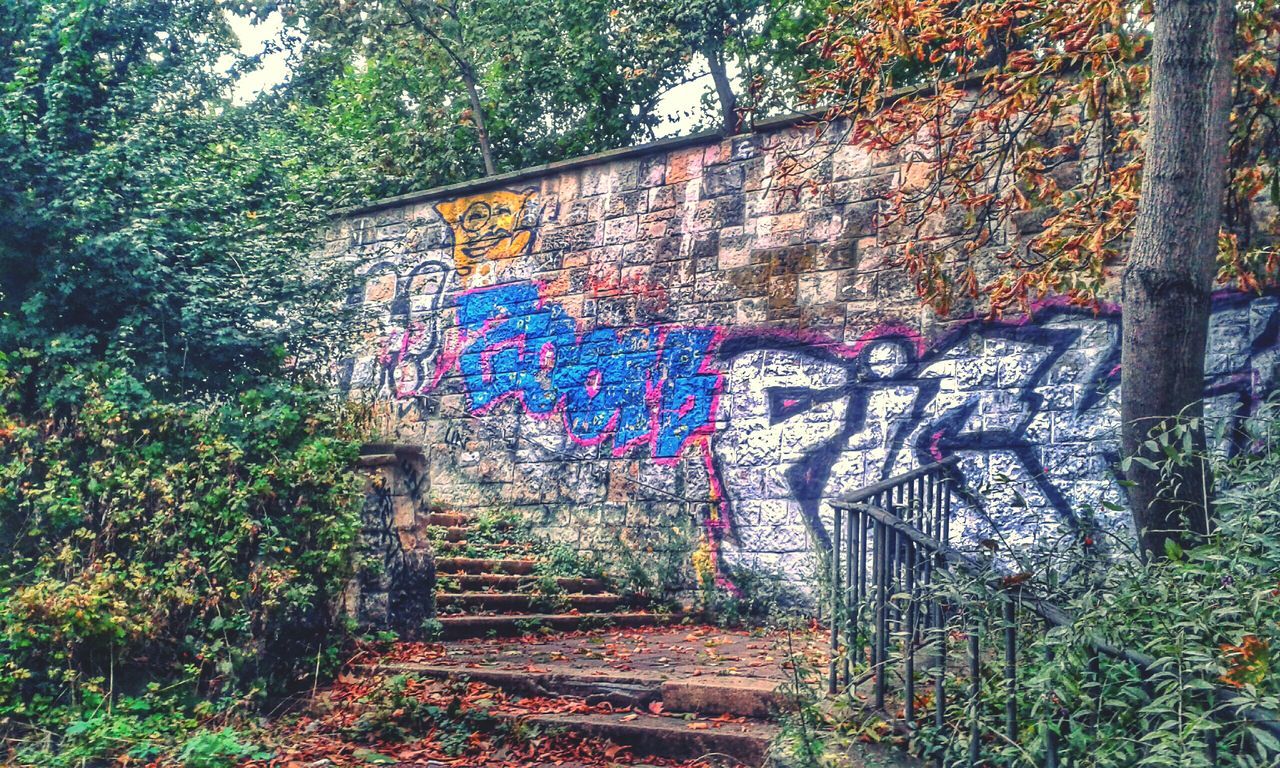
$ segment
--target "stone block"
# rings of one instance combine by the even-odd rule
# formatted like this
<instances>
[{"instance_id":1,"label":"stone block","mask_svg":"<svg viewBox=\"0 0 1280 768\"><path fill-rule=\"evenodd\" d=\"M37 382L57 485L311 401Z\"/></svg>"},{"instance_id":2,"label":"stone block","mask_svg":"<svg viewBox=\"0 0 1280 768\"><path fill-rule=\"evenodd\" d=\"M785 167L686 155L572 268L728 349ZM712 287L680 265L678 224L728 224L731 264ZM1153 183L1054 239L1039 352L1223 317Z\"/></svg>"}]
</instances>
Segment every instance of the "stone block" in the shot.
<instances>
[{"instance_id":1,"label":"stone block","mask_svg":"<svg viewBox=\"0 0 1280 768\"><path fill-rule=\"evenodd\" d=\"M704 151L700 148L693 147L673 151L668 157L665 181L669 184L675 184L697 178L701 175Z\"/></svg>"},{"instance_id":2,"label":"stone block","mask_svg":"<svg viewBox=\"0 0 1280 768\"><path fill-rule=\"evenodd\" d=\"M630 242L636 239L639 223L638 216L625 216L620 218L606 220L604 226L604 245L616 245Z\"/></svg>"},{"instance_id":3,"label":"stone block","mask_svg":"<svg viewBox=\"0 0 1280 768\"><path fill-rule=\"evenodd\" d=\"M706 167L701 180L701 197L705 199L726 195L738 194L742 192L745 180L745 166L738 163Z\"/></svg>"},{"instance_id":4,"label":"stone block","mask_svg":"<svg viewBox=\"0 0 1280 768\"><path fill-rule=\"evenodd\" d=\"M766 718L773 716L783 704L779 681L770 679L717 676L675 679L664 682L662 686L662 701L666 710L677 712L695 712L711 715L726 714L739 717Z\"/></svg>"},{"instance_id":5,"label":"stone block","mask_svg":"<svg viewBox=\"0 0 1280 768\"><path fill-rule=\"evenodd\" d=\"M407 496L392 496L390 499L392 510L391 524L396 529L412 529L416 524L418 515L426 512L425 506L419 499Z\"/></svg>"}]
</instances>

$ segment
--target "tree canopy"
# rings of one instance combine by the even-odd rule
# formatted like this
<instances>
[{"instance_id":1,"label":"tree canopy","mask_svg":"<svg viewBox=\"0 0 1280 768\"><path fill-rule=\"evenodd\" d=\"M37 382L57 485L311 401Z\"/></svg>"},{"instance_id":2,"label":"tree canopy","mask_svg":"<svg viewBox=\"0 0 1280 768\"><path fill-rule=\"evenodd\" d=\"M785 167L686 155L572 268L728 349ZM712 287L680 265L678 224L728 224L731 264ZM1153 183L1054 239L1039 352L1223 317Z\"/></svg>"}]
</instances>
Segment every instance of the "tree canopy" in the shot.
<instances>
[{"instance_id":1,"label":"tree canopy","mask_svg":"<svg viewBox=\"0 0 1280 768\"><path fill-rule=\"evenodd\" d=\"M81 0L59 4L21 1L0 10L0 155L0 348L37 350L53 383L57 371L101 359L139 371L139 377L176 391L219 389L236 375L274 371L289 353L322 348L326 330L307 309L327 305L338 274L299 257L312 249L315 227L331 201L332 175L319 160L335 143L318 133L299 141L299 121L292 112L233 109L226 100L239 54L220 4L212 0Z\"/></svg>"},{"instance_id":2,"label":"tree canopy","mask_svg":"<svg viewBox=\"0 0 1280 768\"><path fill-rule=\"evenodd\" d=\"M280 12L290 32L293 76L280 95L317 130L344 136L350 142L352 162L376 176L366 196L378 197L652 140L672 116L661 113L661 99L669 90L710 71L720 90L753 116L783 112L794 106L797 82L810 55L795 44L820 16L820 6L811 0L797 5L771 0L743 0L684 3L583 0L368 0L356 3L333 0L290 0L278 3L235 3L236 9L260 19ZM722 128L722 106L710 92L696 125L705 128Z\"/></svg>"}]
</instances>

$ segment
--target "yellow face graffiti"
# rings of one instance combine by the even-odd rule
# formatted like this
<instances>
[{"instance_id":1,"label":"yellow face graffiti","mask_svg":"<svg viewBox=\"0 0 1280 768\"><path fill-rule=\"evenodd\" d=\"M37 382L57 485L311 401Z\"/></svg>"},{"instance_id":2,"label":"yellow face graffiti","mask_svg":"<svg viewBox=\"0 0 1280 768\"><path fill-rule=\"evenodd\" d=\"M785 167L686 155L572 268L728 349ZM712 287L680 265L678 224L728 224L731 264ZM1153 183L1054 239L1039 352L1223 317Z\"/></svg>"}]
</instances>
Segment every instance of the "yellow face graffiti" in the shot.
<instances>
[{"instance_id":1,"label":"yellow face graffiti","mask_svg":"<svg viewBox=\"0 0 1280 768\"><path fill-rule=\"evenodd\" d=\"M515 258L528 250L533 238L533 231L525 220L525 210L534 191L529 190L521 192L497 191L469 196L437 204L435 208L450 226L454 237L454 255L456 268L464 284L491 282L496 272L498 262Z\"/></svg>"}]
</instances>

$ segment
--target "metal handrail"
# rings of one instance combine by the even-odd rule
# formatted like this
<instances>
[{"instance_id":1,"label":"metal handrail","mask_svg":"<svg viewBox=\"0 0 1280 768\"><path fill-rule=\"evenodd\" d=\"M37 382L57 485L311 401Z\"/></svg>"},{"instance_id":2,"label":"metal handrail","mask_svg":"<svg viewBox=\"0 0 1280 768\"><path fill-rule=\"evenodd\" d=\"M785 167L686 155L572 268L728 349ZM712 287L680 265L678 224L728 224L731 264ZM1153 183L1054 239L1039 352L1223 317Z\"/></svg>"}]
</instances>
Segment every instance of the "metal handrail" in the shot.
<instances>
[{"instance_id":1,"label":"metal handrail","mask_svg":"<svg viewBox=\"0 0 1280 768\"><path fill-rule=\"evenodd\" d=\"M981 578L986 570L980 561L954 548L935 541L919 532L891 513L869 505L860 505L868 515L891 526L901 535L907 536L917 545L928 549L944 559L947 565L976 578ZM1077 617L1053 603L1036 596L1023 584L1006 584L997 579L989 582L1001 599L1029 609L1052 627L1066 627L1074 624ZM1191 674L1213 685L1218 696L1229 696L1224 706L1241 708L1232 714L1266 728L1275 736L1280 737L1280 716L1253 704L1243 697L1216 683L1218 676L1217 670L1191 669ZM1154 672L1160 664L1156 658L1142 652L1114 645L1092 633L1081 638L1091 649L1106 656L1135 665L1147 672Z\"/></svg>"},{"instance_id":2,"label":"metal handrail","mask_svg":"<svg viewBox=\"0 0 1280 768\"><path fill-rule=\"evenodd\" d=\"M945 472L950 474L959 462L959 456L951 456L936 462L913 469L898 475L864 487L831 503L832 507L845 507L855 504L862 503L875 496L911 481Z\"/></svg>"},{"instance_id":3,"label":"metal handrail","mask_svg":"<svg viewBox=\"0 0 1280 768\"><path fill-rule=\"evenodd\" d=\"M829 693L838 693L841 677L851 690L867 678L852 679L849 658L850 649L869 650L870 675L874 682L874 708L885 714L890 616L906 636L903 658L904 711L901 720L908 729L914 726L915 657L925 645L916 639L945 626L946 607L936 600L923 607L917 599L941 572L954 572L985 580L1001 601L1003 611L1005 684L1007 691L1004 736L1016 744L1019 734L1017 719L1017 607L1026 608L1050 628L1074 625L1077 617L1031 592L1029 585L992 577L986 564L949 545L950 493L957 492L954 457L875 484L831 503L835 516L832 543L832 660L829 671ZM1216 670L1193 670L1192 675L1209 684L1215 712L1246 722L1280 739L1280 717L1217 683ZM1115 645L1092 633L1082 639L1095 657L1104 656L1134 665L1145 677L1159 670L1159 660L1146 654ZM946 647L945 638L933 648L935 723L944 726ZM981 667L977 628L967 631L971 684L969 705L977 713ZM1059 766L1056 730L1047 727L1045 766ZM976 715L970 726L969 754L971 765L981 755ZM894 603L890 595L905 593L911 597L905 606ZM843 670L837 660L842 644L845 648ZM891 509L903 507L911 519L900 516ZM862 629L868 617L872 626L870 632Z\"/></svg>"}]
</instances>

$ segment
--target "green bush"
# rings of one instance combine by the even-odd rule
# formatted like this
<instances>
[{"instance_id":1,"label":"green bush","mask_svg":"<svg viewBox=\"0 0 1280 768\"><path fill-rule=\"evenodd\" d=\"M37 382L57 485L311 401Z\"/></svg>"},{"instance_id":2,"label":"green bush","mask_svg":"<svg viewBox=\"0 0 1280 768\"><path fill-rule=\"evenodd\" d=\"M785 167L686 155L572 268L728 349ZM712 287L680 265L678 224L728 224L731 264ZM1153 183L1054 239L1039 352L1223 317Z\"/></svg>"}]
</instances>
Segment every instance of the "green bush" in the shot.
<instances>
[{"instance_id":1,"label":"green bush","mask_svg":"<svg viewBox=\"0 0 1280 768\"><path fill-rule=\"evenodd\" d=\"M1070 605L1077 618L1072 626L1053 632L1046 641L1057 653L1038 680L1051 684L1056 697L1051 708L1067 712L1062 730L1070 734L1068 749L1089 757L1091 766L1275 765L1280 758L1280 740L1242 719L1227 706L1228 699L1280 713L1280 678L1271 659L1280 645L1280 441L1280 410L1273 402L1245 424L1235 441L1246 449L1234 458L1211 456L1218 482L1213 505L1219 520L1216 531L1195 548L1169 547L1168 558L1144 563L1135 558L1119 561L1106 571L1103 583L1076 596ZM1104 658L1099 669L1090 671L1085 637L1101 637L1113 645L1143 652L1157 662L1140 683L1135 666ZM1188 450L1176 433L1161 442L1175 446L1166 452L1169 462L1184 461ZM1212 742L1216 742L1217 760L1206 756Z\"/></svg>"},{"instance_id":2,"label":"green bush","mask_svg":"<svg viewBox=\"0 0 1280 768\"><path fill-rule=\"evenodd\" d=\"M362 484L354 469L358 448L350 417L320 392L296 385L266 384L191 404L162 403L127 373L102 367L67 372L58 399L32 410L18 399L30 390L34 355L0 356L0 734L44 755L33 762L55 764L52 756L87 750L86 759L135 747L145 733L158 734L182 719L308 683L328 654L336 627L335 598L350 575L358 527ZM170 713L164 724L146 723L158 713ZM219 745L187 746L210 754Z\"/></svg>"}]
</instances>

